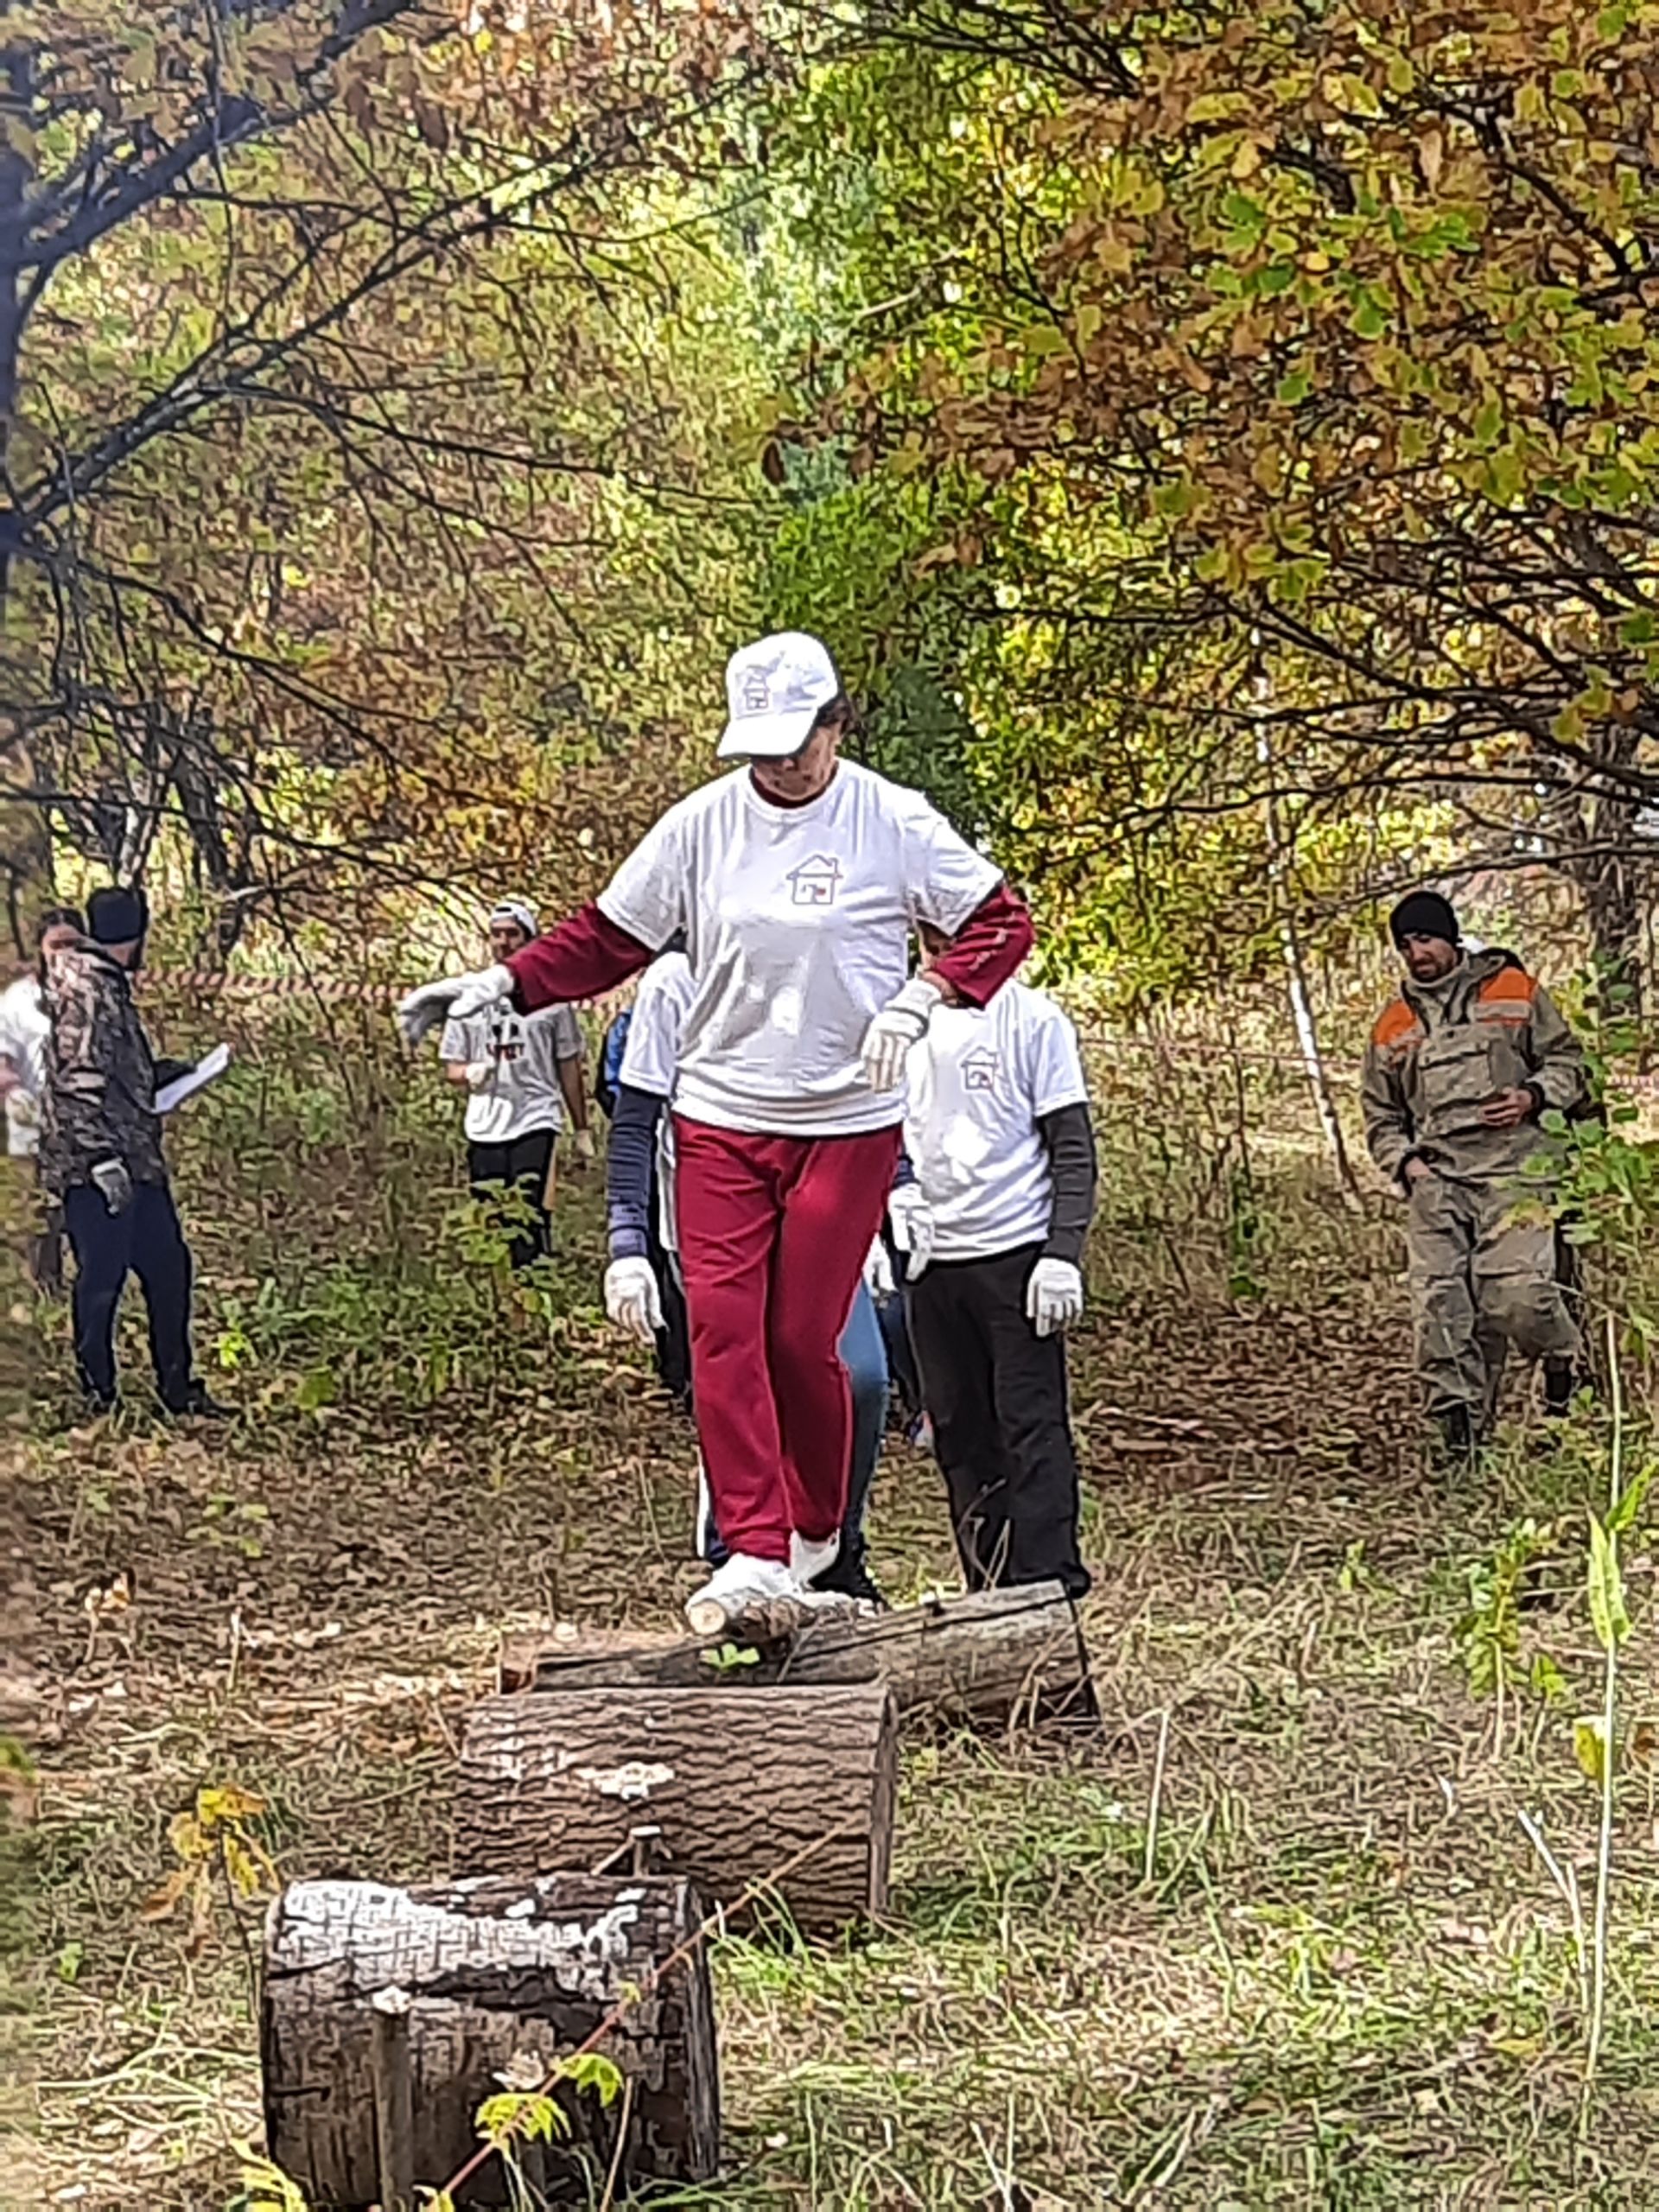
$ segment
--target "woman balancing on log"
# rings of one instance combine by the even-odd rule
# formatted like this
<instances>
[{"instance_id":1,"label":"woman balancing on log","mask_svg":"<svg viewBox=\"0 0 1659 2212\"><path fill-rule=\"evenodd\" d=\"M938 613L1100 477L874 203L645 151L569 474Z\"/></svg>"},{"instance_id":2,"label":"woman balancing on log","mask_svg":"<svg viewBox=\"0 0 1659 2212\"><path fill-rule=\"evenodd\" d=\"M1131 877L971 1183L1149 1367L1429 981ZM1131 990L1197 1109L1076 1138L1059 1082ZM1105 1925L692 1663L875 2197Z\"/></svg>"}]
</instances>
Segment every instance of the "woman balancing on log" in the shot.
<instances>
[{"instance_id":1,"label":"woman balancing on log","mask_svg":"<svg viewBox=\"0 0 1659 2212\"><path fill-rule=\"evenodd\" d=\"M676 1205L692 1344L697 1429L715 1516L729 1555L686 1605L692 1627L704 1635L767 1600L798 1599L836 1556L849 1468L850 1392L836 1348L884 1211L899 1151L906 1057L941 1003L984 1004L1018 969L1033 942L1030 917L995 864L969 846L923 798L837 756L854 715L827 648L809 635L784 632L738 651L727 667L728 717L719 754L745 764L671 806L591 904L499 965L423 987L398 1007L404 1035L416 1039L444 1010L461 1019L506 998L523 1012L613 990L683 930L696 990L685 1016L675 1103ZM906 980L909 934L925 922L948 941L925 975Z\"/></svg>"}]
</instances>

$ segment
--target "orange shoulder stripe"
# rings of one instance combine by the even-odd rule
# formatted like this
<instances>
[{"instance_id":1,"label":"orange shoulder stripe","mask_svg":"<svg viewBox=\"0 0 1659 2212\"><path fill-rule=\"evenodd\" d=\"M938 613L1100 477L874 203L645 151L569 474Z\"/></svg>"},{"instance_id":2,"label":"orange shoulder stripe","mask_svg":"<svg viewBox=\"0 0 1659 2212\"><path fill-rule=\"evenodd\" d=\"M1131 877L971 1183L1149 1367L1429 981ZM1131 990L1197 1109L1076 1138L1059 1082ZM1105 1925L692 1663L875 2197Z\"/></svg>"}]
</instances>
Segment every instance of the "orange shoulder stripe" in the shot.
<instances>
[{"instance_id":1,"label":"orange shoulder stripe","mask_svg":"<svg viewBox=\"0 0 1659 2212\"><path fill-rule=\"evenodd\" d=\"M1402 998L1392 1002L1377 1020L1372 1031L1372 1044L1380 1050L1403 1044L1413 1034L1421 1034L1421 1023L1408 1004Z\"/></svg>"},{"instance_id":2,"label":"orange shoulder stripe","mask_svg":"<svg viewBox=\"0 0 1659 2212\"><path fill-rule=\"evenodd\" d=\"M1478 1003L1485 1004L1505 1001L1516 1006L1529 1007L1535 999L1538 987L1536 980L1518 967L1507 967L1485 981L1478 992Z\"/></svg>"}]
</instances>

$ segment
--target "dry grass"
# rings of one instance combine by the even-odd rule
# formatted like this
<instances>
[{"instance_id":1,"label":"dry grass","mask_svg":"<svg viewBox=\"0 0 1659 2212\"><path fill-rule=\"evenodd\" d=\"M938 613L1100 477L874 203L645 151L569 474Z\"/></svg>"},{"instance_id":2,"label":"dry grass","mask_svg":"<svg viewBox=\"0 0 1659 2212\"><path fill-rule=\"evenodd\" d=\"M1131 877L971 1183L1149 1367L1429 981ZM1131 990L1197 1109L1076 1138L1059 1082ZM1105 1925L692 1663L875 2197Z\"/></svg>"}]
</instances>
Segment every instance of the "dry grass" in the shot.
<instances>
[{"instance_id":1,"label":"dry grass","mask_svg":"<svg viewBox=\"0 0 1659 2212\"><path fill-rule=\"evenodd\" d=\"M1076 1397L1088 1471L1089 1630L1105 1719L1098 1741L917 1742L907 1751L896 1891L888 1925L842 1952L728 1941L718 1959L730 2178L699 2201L729 2208L1094 2206L1659 2206L1659 2101L1651 2064L1658 1842L1649 1772L1634 1764L1619 1783L1611 2030L1588 2137L1578 2130L1583 2027L1567 1915L1516 1819L1528 1808L1588 1888L1595 1802L1572 1756L1572 1715L1592 1708L1596 1658L1570 1542L1522 1624L1522 1660L1547 1649L1571 1686L1554 1704L1470 1694L1459 1636L1467 1574L1519 1514L1571 1515L1585 1477L1516 1447L1478 1488L1453 1493L1425 1475L1409 1429L1402 1322L1385 1228L1331 1206L1303 1152L1256 1145L1248 1259L1265 1300L1230 1302L1224 1278L1239 1256L1232 1139L1223 1119L1151 1183L1113 1140L1094 1309L1077 1349ZM258 2091L250 1975L258 1914L221 1907L200 1947L140 1908L170 1863L165 1823L201 1783L238 1779L269 1798L264 1834L284 1873L412 1878L444 1866L454 1728L506 1625L660 1617L681 1583L689 1441L592 1320L575 1318L529 1393L462 1394L423 1418L350 1404L320 1419L283 1411L209 1440L157 1430L41 1436L30 1479L49 1559L41 1594L51 1681L39 1840L38 1990L21 2043L37 2080L40 2134L0 2168L0 2201L205 2212L234 2193L233 2143L257 2134ZM878 1567L897 1595L944 1573L949 1560L932 1470L897 1447L880 1481ZM1627 1710L1659 1714L1647 1560L1633 1572ZM597 1226L592 1192L575 1196L569 1290L590 1298ZM233 1224L205 1224L209 1281L264 1265ZM121 1574L131 1604L88 1614Z\"/></svg>"}]
</instances>

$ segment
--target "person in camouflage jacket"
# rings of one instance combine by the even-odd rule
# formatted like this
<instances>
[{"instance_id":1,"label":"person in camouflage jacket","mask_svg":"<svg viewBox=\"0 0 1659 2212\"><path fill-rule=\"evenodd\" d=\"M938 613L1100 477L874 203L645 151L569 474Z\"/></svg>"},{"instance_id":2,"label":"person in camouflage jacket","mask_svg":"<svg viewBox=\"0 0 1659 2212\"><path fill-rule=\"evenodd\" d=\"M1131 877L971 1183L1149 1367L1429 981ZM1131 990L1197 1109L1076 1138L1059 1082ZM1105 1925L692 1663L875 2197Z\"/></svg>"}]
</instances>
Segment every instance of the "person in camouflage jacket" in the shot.
<instances>
[{"instance_id":1,"label":"person in camouflage jacket","mask_svg":"<svg viewBox=\"0 0 1659 2212\"><path fill-rule=\"evenodd\" d=\"M156 1097L157 1084L178 1071L177 1063L157 1065L133 999L131 976L142 954L149 913L143 893L111 887L94 893L87 906L87 933L54 949L45 962L45 1000L50 1018L41 1112L41 1179L46 1191L60 1202L76 1267L73 1314L80 1387L92 1410L108 1410L117 1401L114 1330L126 1276L137 1274L145 1298L157 1391L172 1413L221 1414L194 1375L189 1334L193 1265L169 1186Z\"/></svg>"},{"instance_id":2,"label":"person in camouflage jacket","mask_svg":"<svg viewBox=\"0 0 1659 2212\"><path fill-rule=\"evenodd\" d=\"M1541 1146L1536 1122L1545 1111L1573 1112L1586 1095L1584 1057L1569 1026L1544 988L1504 950L1465 951L1453 908L1440 894L1420 891L1402 902L1390 918L1390 933L1408 967L1401 993L1376 1023L1364 1063L1361 1100L1370 1154L1408 1202L1407 1235L1418 1363L1427 1407L1449 1453L1466 1456L1490 1427L1508 1347L1543 1363L1553 1411L1562 1409L1579 1352L1578 1335L1557 1278L1555 1229L1535 1203L1551 1194L1529 1169Z\"/></svg>"}]
</instances>

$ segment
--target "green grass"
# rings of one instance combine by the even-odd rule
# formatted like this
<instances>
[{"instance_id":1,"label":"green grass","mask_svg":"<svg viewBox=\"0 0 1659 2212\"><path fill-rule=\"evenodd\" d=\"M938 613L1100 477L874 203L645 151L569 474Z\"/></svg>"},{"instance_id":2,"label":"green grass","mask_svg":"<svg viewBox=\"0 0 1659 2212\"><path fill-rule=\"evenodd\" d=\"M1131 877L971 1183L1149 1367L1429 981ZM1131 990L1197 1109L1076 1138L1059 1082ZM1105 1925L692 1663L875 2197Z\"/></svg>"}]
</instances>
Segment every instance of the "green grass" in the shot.
<instances>
[{"instance_id":1,"label":"green grass","mask_svg":"<svg viewBox=\"0 0 1659 2212\"><path fill-rule=\"evenodd\" d=\"M1596 1801L1573 1755L1573 1719L1596 1706L1599 1658L1582 1596L1583 1508L1599 1478L1596 1416L1552 1459L1517 1434L1477 1482L1451 1489L1426 1474L1414 1440L1391 1223L1333 1211L1302 1160L1261 1175L1262 1302L1227 1303L1228 1224L1205 1220L1198 1180L1174 1217L1191 1294L1179 1294L1156 1244L1123 1242L1158 1193L1111 1194L1075 1376L1096 1587L1086 1611L1103 1719L1096 1738L913 1739L906 1747L891 1909L865 1940L810 1951L781 1930L717 1947L728 2179L671 2201L726 2208L1271 2207L1659 2206L1659 1841L1651 1769L1632 1732L1659 1710L1649 1538L1631 1543L1625 1751L1618 1786L1609 2033L1596 2094L1580 2128L1584 2024L1569 1916L1518 1820L1528 1810L1590 1897ZM37 1438L29 1481L51 1551L39 1578L54 1698L46 1727L35 2005L19 2031L39 2082L39 2136L0 2165L0 2201L194 2212L227 2202L259 2106L248 1966L259 1914L219 1908L201 1942L140 1910L171 1864L166 1823L203 1783L239 1780L270 1800L262 1833L287 1877L335 1871L404 1880L444 1867L455 1730L506 1626L662 1618L683 1585L691 1444L588 1308L547 1324L514 1313L478 1270L446 1294L426 1263L401 1305L359 1246L362 1297L305 1295L325 1251L321 1230L215 1221L196 1211L210 1303L240 1278L274 1280L256 1365L232 1383L260 1419L204 1440L151 1427ZM1469 1687L1471 1585L1527 1514L1556 1530L1516 1624L1505 1703ZM937 1477L895 1446L878 1488L877 1567L896 1592L949 1573ZM423 1413L404 1393L410 1351L480 1325L499 1332ZM597 1274L596 1198L570 1192L564 1301L579 1309ZM292 1386L318 1360L354 1380L335 1404L305 1414ZM448 1193L430 1187L399 1235L433 1237ZM120 1573L132 1602L91 1620L85 1603ZM1522 1679L1542 1652L1564 1687L1546 1702Z\"/></svg>"}]
</instances>

